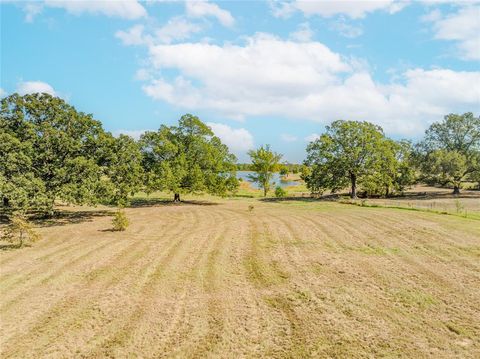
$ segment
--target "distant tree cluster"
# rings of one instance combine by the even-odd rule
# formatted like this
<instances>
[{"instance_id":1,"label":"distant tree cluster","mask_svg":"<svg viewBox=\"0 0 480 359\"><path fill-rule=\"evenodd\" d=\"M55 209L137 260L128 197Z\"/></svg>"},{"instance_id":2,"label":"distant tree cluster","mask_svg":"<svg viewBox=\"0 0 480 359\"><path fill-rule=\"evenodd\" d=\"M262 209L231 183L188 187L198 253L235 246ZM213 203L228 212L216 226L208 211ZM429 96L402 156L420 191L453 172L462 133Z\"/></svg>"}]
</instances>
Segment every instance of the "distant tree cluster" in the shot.
<instances>
[{"instance_id":1,"label":"distant tree cluster","mask_svg":"<svg viewBox=\"0 0 480 359\"><path fill-rule=\"evenodd\" d=\"M444 186L453 186L455 195L459 193L463 182L468 181L477 182L480 190L480 118L475 116L471 113L466 113L462 115L452 114L445 116L444 121L432 124L425 134L424 140L418 144L416 151L416 162L421 172L420 180L432 184L438 184Z\"/></svg>"},{"instance_id":2,"label":"distant tree cluster","mask_svg":"<svg viewBox=\"0 0 480 359\"><path fill-rule=\"evenodd\" d=\"M13 210L32 210L52 212L56 200L74 204L88 204L107 203L122 206L126 204L129 196L142 189L149 191L159 190L173 192L178 201L181 193L202 192L221 194L234 190L238 184L235 175L235 158L207 126L194 116L184 115L177 126L168 127L163 126L156 132L147 132L138 142L126 135L115 137L103 129L101 123L88 114L80 112L60 98L44 94L33 94L22 96L14 94L1 100L0 117L0 206Z\"/></svg>"},{"instance_id":3,"label":"distant tree cluster","mask_svg":"<svg viewBox=\"0 0 480 359\"><path fill-rule=\"evenodd\" d=\"M396 141L385 137L382 128L368 122L346 121L339 120L326 127L326 132L318 139L310 143L307 148L307 158L301 171L301 175L312 193L322 193L328 189L333 193L349 186L351 198L357 198L358 188L367 196L387 196L395 192L402 192L407 187L418 181L423 181L433 185L453 186L455 195L459 193L463 181L480 181L480 120L471 113L460 115L449 114L442 123L433 123L426 132L424 140L415 146L406 140Z\"/></svg>"}]
</instances>

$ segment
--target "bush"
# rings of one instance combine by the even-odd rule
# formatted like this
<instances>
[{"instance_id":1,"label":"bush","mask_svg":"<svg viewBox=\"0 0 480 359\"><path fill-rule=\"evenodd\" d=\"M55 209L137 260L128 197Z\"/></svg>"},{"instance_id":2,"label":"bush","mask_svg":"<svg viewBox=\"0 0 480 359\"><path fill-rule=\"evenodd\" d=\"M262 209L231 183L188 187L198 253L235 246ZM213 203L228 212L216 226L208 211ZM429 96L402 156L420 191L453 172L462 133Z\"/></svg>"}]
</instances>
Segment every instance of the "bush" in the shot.
<instances>
[{"instance_id":1,"label":"bush","mask_svg":"<svg viewBox=\"0 0 480 359\"><path fill-rule=\"evenodd\" d=\"M35 242L41 238L39 234L34 230L32 225L27 220L23 215L19 214L15 214L10 217L10 223L6 227L1 237L2 240L13 243L17 242L17 245L20 249L26 243Z\"/></svg>"},{"instance_id":2,"label":"bush","mask_svg":"<svg viewBox=\"0 0 480 359\"><path fill-rule=\"evenodd\" d=\"M275 190L275 195L277 198L281 198L285 197L287 193L286 192L282 187L278 186L277 186Z\"/></svg>"},{"instance_id":3,"label":"bush","mask_svg":"<svg viewBox=\"0 0 480 359\"><path fill-rule=\"evenodd\" d=\"M128 218L127 218L124 210L118 210L114 215L113 219L112 220L113 230L116 231L124 231L128 228L129 222Z\"/></svg>"}]
</instances>

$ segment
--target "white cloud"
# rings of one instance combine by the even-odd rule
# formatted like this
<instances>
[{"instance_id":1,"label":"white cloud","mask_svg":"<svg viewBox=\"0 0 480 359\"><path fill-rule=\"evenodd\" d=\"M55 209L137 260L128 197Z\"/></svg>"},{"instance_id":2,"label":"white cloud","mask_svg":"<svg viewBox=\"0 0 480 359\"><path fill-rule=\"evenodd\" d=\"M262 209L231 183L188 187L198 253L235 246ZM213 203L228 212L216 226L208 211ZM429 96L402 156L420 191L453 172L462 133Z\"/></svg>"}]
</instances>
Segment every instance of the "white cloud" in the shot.
<instances>
[{"instance_id":1,"label":"white cloud","mask_svg":"<svg viewBox=\"0 0 480 359\"><path fill-rule=\"evenodd\" d=\"M119 38L123 43L125 45L140 45L148 43L148 38L145 38L144 33L144 25L135 25L125 31L120 30L115 33L115 37Z\"/></svg>"},{"instance_id":2,"label":"white cloud","mask_svg":"<svg viewBox=\"0 0 480 359\"><path fill-rule=\"evenodd\" d=\"M354 38L359 36L363 34L363 30L361 27L353 25L346 21L346 20L343 16L341 17L335 21L330 24L330 28L334 31L338 32L341 35L348 38Z\"/></svg>"},{"instance_id":3,"label":"white cloud","mask_svg":"<svg viewBox=\"0 0 480 359\"><path fill-rule=\"evenodd\" d=\"M422 18L425 21L432 21L436 39L456 41L458 45L458 49L460 53L460 57L466 60L480 60L480 6L469 6L468 5L460 8L456 13L445 16L443 16L437 9Z\"/></svg>"},{"instance_id":4,"label":"white cloud","mask_svg":"<svg viewBox=\"0 0 480 359\"><path fill-rule=\"evenodd\" d=\"M229 27L234 26L235 20L229 11L222 9L217 5L203 0L196 0L194 1L186 1L186 7L187 15L191 17L200 17L212 16L216 18L223 25Z\"/></svg>"},{"instance_id":5,"label":"white cloud","mask_svg":"<svg viewBox=\"0 0 480 359\"><path fill-rule=\"evenodd\" d=\"M35 2L28 2L30 3L25 3L23 7L23 10L25 14L25 21L31 23L29 22L33 22L34 18L39 14L40 14L43 8L42 4L38 2L34 3Z\"/></svg>"},{"instance_id":6,"label":"white cloud","mask_svg":"<svg viewBox=\"0 0 480 359\"><path fill-rule=\"evenodd\" d=\"M221 141L229 147L231 151L237 154L250 150L254 147L254 143L252 134L247 130L243 128L239 128L235 129L225 124L219 123L207 122L207 125L211 128L215 135L221 139Z\"/></svg>"},{"instance_id":7,"label":"white cloud","mask_svg":"<svg viewBox=\"0 0 480 359\"><path fill-rule=\"evenodd\" d=\"M480 112L480 72L458 72L446 69L411 69L398 74L393 82L387 83L374 82L367 66L362 66L360 61L344 58L319 42L299 43L265 34L258 34L245 40L245 45L233 45L228 43L222 46L204 43L186 43L149 46L152 79L146 82L143 88L148 96L188 110L208 109L233 119L241 119L248 116L272 116L302 120L309 120L325 124L337 119L365 120L380 124L389 134L418 135L432 122L441 119L446 113L466 111ZM165 70L175 70L179 75L173 79L162 77Z\"/></svg>"},{"instance_id":8,"label":"white cloud","mask_svg":"<svg viewBox=\"0 0 480 359\"><path fill-rule=\"evenodd\" d=\"M0 88L0 98L2 98L6 96L7 95L6 91L2 88Z\"/></svg>"},{"instance_id":9,"label":"white cloud","mask_svg":"<svg viewBox=\"0 0 480 359\"><path fill-rule=\"evenodd\" d=\"M202 27L188 21L182 17L175 17L170 19L167 23L160 27L150 29L152 34L146 33L145 25L135 25L125 31L120 30L115 33L115 36L121 40L123 44L128 46L133 45L169 44L177 40L186 40L193 34L202 30Z\"/></svg>"},{"instance_id":10,"label":"white cloud","mask_svg":"<svg viewBox=\"0 0 480 359\"><path fill-rule=\"evenodd\" d=\"M308 142L312 142L321 137L320 136L320 135L316 133L313 133L309 135L304 138L304 140Z\"/></svg>"},{"instance_id":11,"label":"white cloud","mask_svg":"<svg viewBox=\"0 0 480 359\"><path fill-rule=\"evenodd\" d=\"M103 0L99 1L79 0L45 0L45 6L57 8L61 8L74 15L79 15L84 13L99 14L111 17L118 17L132 20L144 17L148 14L145 9L138 0Z\"/></svg>"},{"instance_id":12,"label":"white cloud","mask_svg":"<svg viewBox=\"0 0 480 359\"><path fill-rule=\"evenodd\" d=\"M49 94L53 96L57 96L58 95L51 85L47 83L39 81L25 81L27 82L22 82L18 84L16 91L17 92L21 95L36 93L45 93Z\"/></svg>"},{"instance_id":13,"label":"white cloud","mask_svg":"<svg viewBox=\"0 0 480 359\"><path fill-rule=\"evenodd\" d=\"M277 17L288 17L296 11L301 11L306 16L318 15L324 17L332 17L338 15L344 15L353 19L362 18L368 13L380 10L386 11L390 13L394 13L399 11L409 3L405 1L385 0L335 0L337 1L327 0L314 1L308 0L297 0L295 1L271 2L272 14Z\"/></svg>"},{"instance_id":14,"label":"white cloud","mask_svg":"<svg viewBox=\"0 0 480 359\"><path fill-rule=\"evenodd\" d=\"M302 42L306 42L311 41L312 38L314 33L313 32L310 27L309 23L303 23L299 25L298 29L294 32L290 34L290 38L297 41Z\"/></svg>"},{"instance_id":15,"label":"white cloud","mask_svg":"<svg viewBox=\"0 0 480 359\"><path fill-rule=\"evenodd\" d=\"M297 137L290 134L281 134L280 139L285 142L289 142L289 143L297 141L298 138Z\"/></svg>"},{"instance_id":16,"label":"white cloud","mask_svg":"<svg viewBox=\"0 0 480 359\"><path fill-rule=\"evenodd\" d=\"M122 134L125 135L129 136L136 140L139 140L141 136L142 135L147 131L153 131L151 130L146 129L142 130L128 130L120 129L112 132L113 136L118 137Z\"/></svg>"},{"instance_id":17,"label":"white cloud","mask_svg":"<svg viewBox=\"0 0 480 359\"><path fill-rule=\"evenodd\" d=\"M165 25L155 31L156 38L163 43L170 43L174 40L184 40L190 37L194 33L200 32L203 28L198 25L187 21L181 17L174 17L168 21Z\"/></svg>"}]
</instances>

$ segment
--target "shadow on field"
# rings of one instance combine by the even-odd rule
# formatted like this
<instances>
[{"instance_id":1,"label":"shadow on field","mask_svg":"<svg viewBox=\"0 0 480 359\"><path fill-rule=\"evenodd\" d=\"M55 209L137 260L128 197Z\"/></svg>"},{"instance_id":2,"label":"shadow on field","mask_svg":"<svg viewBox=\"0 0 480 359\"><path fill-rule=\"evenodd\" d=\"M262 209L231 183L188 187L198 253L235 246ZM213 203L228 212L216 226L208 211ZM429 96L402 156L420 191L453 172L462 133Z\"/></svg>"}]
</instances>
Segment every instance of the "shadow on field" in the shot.
<instances>
[{"instance_id":1,"label":"shadow on field","mask_svg":"<svg viewBox=\"0 0 480 359\"><path fill-rule=\"evenodd\" d=\"M368 197L361 193L358 196L359 199L386 199L395 201L426 200L457 199L473 199L477 198L480 199L480 191L476 190L463 190L458 196L450 192L440 191L416 192L406 192L403 194L388 196L368 196ZM260 201L265 202L275 203L287 201L313 202L320 201L336 201L344 197L348 197L349 194L343 193L341 194L327 194L320 196L310 195L312 196L290 196L281 198L269 197L260 199Z\"/></svg>"},{"instance_id":2,"label":"shadow on field","mask_svg":"<svg viewBox=\"0 0 480 359\"><path fill-rule=\"evenodd\" d=\"M0 244L0 251L6 251L18 249L26 247L31 247L31 245L29 244L24 244L22 247L20 244L10 243L8 244Z\"/></svg>"},{"instance_id":3,"label":"shadow on field","mask_svg":"<svg viewBox=\"0 0 480 359\"><path fill-rule=\"evenodd\" d=\"M94 218L99 217L111 216L114 211L106 210L80 211L73 211L57 210L52 217L36 216L32 217L32 221L36 226L43 227L47 227L88 222L92 221Z\"/></svg>"},{"instance_id":4,"label":"shadow on field","mask_svg":"<svg viewBox=\"0 0 480 359\"><path fill-rule=\"evenodd\" d=\"M191 205L206 206L210 206L219 205L219 203L202 200L183 200L180 202L173 202L172 200L153 198L143 198L139 199L132 199L130 202L129 208L151 207L158 206L172 206Z\"/></svg>"}]
</instances>

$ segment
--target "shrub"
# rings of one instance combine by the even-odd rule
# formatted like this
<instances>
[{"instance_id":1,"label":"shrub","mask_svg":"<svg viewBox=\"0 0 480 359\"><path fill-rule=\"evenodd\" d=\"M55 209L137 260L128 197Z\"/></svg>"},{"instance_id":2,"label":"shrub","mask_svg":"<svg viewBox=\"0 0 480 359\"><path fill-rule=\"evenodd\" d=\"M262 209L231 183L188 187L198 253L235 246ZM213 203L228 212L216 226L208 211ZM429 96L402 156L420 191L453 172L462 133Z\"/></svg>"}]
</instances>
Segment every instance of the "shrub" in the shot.
<instances>
[{"instance_id":1,"label":"shrub","mask_svg":"<svg viewBox=\"0 0 480 359\"><path fill-rule=\"evenodd\" d=\"M286 192L282 187L278 186L277 186L275 190L275 195L277 198L281 198L285 197L287 193Z\"/></svg>"},{"instance_id":2,"label":"shrub","mask_svg":"<svg viewBox=\"0 0 480 359\"><path fill-rule=\"evenodd\" d=\"M17 245L20 249L26 243L35 242L41 238L39 234L34 230L32 225L27 220L23 215L19 214L15 214L10 217L10 223L6 227L1 237L2 240L13 243L17 242Z\"/></svg>"},{"instance_id":3,"label":"shrub","mask_svg":"<svg viewBox=\"0 0 480 359\"><path fill-rule=\"evenodd\" d=\"M125 213L125 211L120 209L115 213L113 218L112 220L113 230L116 231L125 231L129 225L129 221Z\"/></svg>"}]
</instances>

